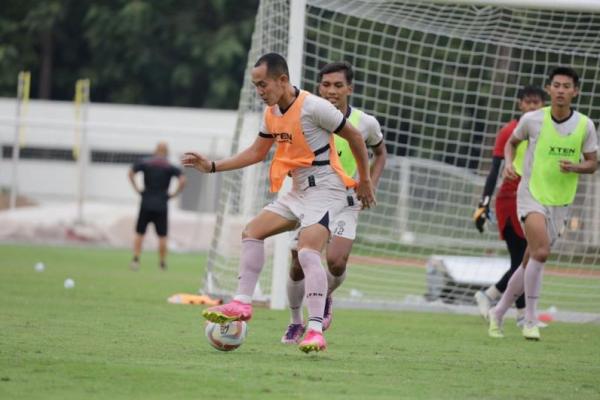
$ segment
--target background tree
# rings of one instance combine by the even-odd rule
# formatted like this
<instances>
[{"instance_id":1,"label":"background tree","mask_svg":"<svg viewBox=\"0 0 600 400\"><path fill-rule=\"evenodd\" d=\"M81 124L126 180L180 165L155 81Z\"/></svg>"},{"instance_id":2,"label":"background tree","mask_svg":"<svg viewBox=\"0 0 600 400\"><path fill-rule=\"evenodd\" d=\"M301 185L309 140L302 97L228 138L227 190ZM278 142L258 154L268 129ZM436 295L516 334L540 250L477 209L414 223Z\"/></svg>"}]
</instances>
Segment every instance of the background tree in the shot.
<instances>
[{"instance_id":1,"label":"background tree","mask_svg":"<svg viewBox=\"0 0 600 400\"><path fill-rule=\"evenodd\" d=\"M72 0L39 2L24 0L5 0L0 22L0 96L14 96L18 71L24 69L32 71L33 97L67 100L73 98L73 84L79 77L89 77L92 81L92 101L105 102L223 108L236 108L258 1L209 0L205 1L183 0L91 0L83 2Z\"/></svg>"}]
</instances>

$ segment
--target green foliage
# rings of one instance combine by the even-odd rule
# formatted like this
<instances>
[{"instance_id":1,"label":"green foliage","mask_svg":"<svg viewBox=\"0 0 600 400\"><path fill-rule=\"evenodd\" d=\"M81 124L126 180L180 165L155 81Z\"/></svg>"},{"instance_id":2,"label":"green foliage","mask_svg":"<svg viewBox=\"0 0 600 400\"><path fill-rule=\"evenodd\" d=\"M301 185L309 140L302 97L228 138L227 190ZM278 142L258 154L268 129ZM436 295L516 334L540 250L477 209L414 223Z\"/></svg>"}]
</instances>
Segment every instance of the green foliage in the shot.
<instances>
[{"instance_id":1,"label":"green foliage","mask_svg":"<svg viewBox=\"0 0 600 400\"><path fill-rule=\"evenodd\" d=\"M208 346L203 335L203 326L199 307L167 304L166 297L177 292L194 292L200 284L204 257L192 254L172 254L167 272L159 271L154 252L144 252L140 271L132 272L126 267L131 253L125 250L0 245L0 327L0 399L11 399L277 399L599 399L600 329L598 325L553 324L542 332L542 342L534 343L523 340L512 319L507 321L505 340L487 338L485 326L479 317L444 314L379 311L337 310L331 330L327 332L329 349L322 354L304 355L294 346L280 345L279 339L289 318L287 312L256 308L246 343L235 352L221 353ZM75 279L76 287L66 291L61 283L68 277ZM41 273L33 271L34 262L46 262L46 270Z\"/></svg>"},{"instance_id":2,"label":"green foliage","mask_svg":"<svg viewBox=\"0 0 600 400\"><path fill-rule=\"evenodd\" d=\"M3 12L0 20L0 96L14 96L18 71L24 69L32 71L32 98L39 92L42 57L51 57L52 72L48 83L52 99L72 100L75 79L88 76L92 81L92 101L126 103L225 108L236 108L258 0L239 2L232 0L192 1L159 0L63 1L41 2L8 0L3 3ZM51 55L43 51L42 46L51 46Z\"/></svg>"}]
</instances>

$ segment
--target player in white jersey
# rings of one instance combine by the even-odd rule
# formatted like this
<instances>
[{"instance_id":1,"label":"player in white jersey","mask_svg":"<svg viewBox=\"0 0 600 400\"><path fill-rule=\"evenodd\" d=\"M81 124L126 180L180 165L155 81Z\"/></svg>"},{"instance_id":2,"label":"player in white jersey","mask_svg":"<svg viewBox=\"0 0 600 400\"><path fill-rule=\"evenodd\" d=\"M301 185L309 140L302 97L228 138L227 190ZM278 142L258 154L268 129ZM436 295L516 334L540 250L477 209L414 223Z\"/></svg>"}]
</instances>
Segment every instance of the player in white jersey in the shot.
<instances>
[{"instance_id":1,"label":"player in white jersey","mask_svg":"<svg viewBox=\"0 0 600 400\"><path fill-rule=\"evenodd\" d=\"M326 65L319 71L319 95L330 102L345 115L347 121L357 128L366 144L373 151L374 157L370 170L371 178L375 188L385 165L386 150L379 123L375 118L355 108L350 107L348 99L352 92L353 71L351 64L344 62L335 62ZM328 245L326 253L328 268L327 273L328 289L323 318L323 330L327 329L330 325L332 320L332 293L342 284L346 276L346 267L356 234L358 218L361 207L357 200L353 190L347 193L348 204L338 215L332 225L332 236ZM281 340L285 344L293 344L299 342L305 329L303 317L302 306L305 291L304 274L297 259L296 238L292 244L292 260L287 285L288 302L291 313L291 322L288 326ZM344 139L336 137L336 149L345 172L350 176L354 176L356 172L356 163Z\"/></svg>"},{"instance_id":2,"label":"player in white jersey","mask_svg":"<svg viewBox=\"0 0 600 400\"><path fill-rule=\"evenodd\" d=\"M488 335L495 338L503 337L502 320L509 307L524 292L526 297L525 325L522 330L523 336L530 340L540 340L540 335L536 317L538 299L541 289L543 267L550 254L551 248L564 229L570 206L576 194L579 174L591 174L597 170L598 139L593 122L586 116L571 108L572 99L579 94L579 77L573 69L559 66L550 72L547 90L551 98L551 106L527 113L522 117L505 148L505 165L504 174L507 179L517 178L513 164L516 148L522 140L528 140L529 144L525 155L522 178L517 191L517 213L523 226L528 244L527 251L522 264L514 273L497 306L490 310Z\"/></svg>"},{"instance_id":3,"label":"player in white jersey","mask_svg":"<svg viewBox=\"0 0 600 400\"><path fill-rule=\"evenodd\" d=\"M376 203L369 174L367 149L359 132L348 123L342 113L327 101L296 88L290 83L287 63L283 57L275 53L269 53L259 58L251 72L252 81L258 94L267 105L260 133L252 145L240 153L219 161L212 161L197 152L186 152L182 160L184 166L193 167L203 172L213 172L239 169L264 160L273 144L277 145L270 170L271 191L278 191L287 175L291 174L293 182L291 191L268 206L247 224L243 232L238 286L232 302L204 310L203 316L212 322L221 323L238 320L249 320L252 316L251 298L264 263L264 238L301 226L298 248L298 258L305 275L309 320L307 334L298 347L305 352L325 350L326 344L322 331L322 318L327 288L327 278L320 259L321 253L329 238L329 223L345 205L347 187L356 187L357 197L366 209ZM357 162L360 179L358 183L343 173L333 142L332 131L347 139Z\"/></svg>"}]
</instances>

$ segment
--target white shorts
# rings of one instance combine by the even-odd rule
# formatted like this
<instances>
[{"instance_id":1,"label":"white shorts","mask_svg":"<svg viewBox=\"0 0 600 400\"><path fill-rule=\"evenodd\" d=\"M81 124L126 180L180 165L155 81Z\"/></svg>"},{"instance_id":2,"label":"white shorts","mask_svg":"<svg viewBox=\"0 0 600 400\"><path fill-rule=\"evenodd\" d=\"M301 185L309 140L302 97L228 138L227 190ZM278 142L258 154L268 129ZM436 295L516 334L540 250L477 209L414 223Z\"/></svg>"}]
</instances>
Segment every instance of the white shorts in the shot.
<instances>
[{"instance_id":1,"label":"white shorts","mask_svg":"<svg viewBox=\"0 0 600 400\"><path fill-rule=\"evenodd\" d=\"M524 222L527 215L533 212L539 213L545 216L546 222L546 229L551 246L555 243L558 238L561 237L565 230L570 210L570 206L546 206L539 203L531 194L527 187L522 188L520 186L517 195L517 213L523 230L525 230L524 226Z\"/></svg>"},{"instance_id":2,"label":"white shorts","mask_svg":"<svg viewBox=\"0 0 600 400\"><path fill-rule=\"evenodd\" d=\"M356 233L359 215L361 208L360 204L357 199L355 193L349 191L347 194L347 205L337 216L331 225L331 232L332 236L336 236L352 240L356 239Z\"/></svg>"},{"instance_id":3,"label":"white shorts","mask_svg":"<svg viewBox=\"0 0 600 400\"><path fill-rule=\"evenodd\" d=\"M308 186L301 190L294 189L266 206L263 209L277 214L288 220L298 220L300 229L322 222L331 230L331 222L335 220L347 203L345 187L340 187L338 176L333 176L336 180L332 186L326 179L316 183L316 186Z\"/></svg>"},{"instance_id":4,"label":"white shorts","mask_svg":"<svg viewBox=\"0 0 600 400\"><path fill-rule=\"evenodd\" d=\"M357 223L358 223L359 213L361 209L360 203L356 200L356 193L348 191L346 198L346 205L338 214L332 222L330 222L330 228L331 236L336 236L345 238L353 241L356 237ZM290 243L290 250L297 250L299 235L301 228L297 228L293 233Z\"/></svg>"}]
</instances>

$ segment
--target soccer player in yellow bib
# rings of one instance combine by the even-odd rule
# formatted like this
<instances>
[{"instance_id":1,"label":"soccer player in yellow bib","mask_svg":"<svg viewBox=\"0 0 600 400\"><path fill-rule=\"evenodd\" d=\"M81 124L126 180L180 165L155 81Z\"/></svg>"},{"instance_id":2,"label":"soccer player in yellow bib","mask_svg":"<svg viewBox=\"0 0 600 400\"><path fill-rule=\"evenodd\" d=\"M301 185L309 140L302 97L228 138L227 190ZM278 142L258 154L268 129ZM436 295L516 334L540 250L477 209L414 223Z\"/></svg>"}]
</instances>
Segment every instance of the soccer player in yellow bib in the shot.
<instances>
[{"instance_id":1,"label":"soccer player in yellow bib","mask_svg":"<svg viewBox=\"0 0 600 400\"><path fill-rule=\"evenodd\" d=\"M374 117L350 106L347 100L353 91L353 68L348 62L334 62L323 66L318 75L320 96L327 100L343 113L347 121L360 132L365 143L372 151L374 156L370 168L371 180L375 189L385 165L386 150L380 125ZM355 191L351 188L347 194L348 203L342 212L338 214L331 224L331 238L326 251L328 288L323 317L323 330L329 329L332 319L332 294L346 278L346 267L356 234L356 230L361 204L357 201ZM305 330L302 307L305 291L304 273L298 261L297 241L295 238L291 246L292 260L287 285L288 302L291 313L291 320L280 342L286 344L294 344L299 342ZM334 135L335 147L344 171L349 176L357 178L357 165L347 141L338 135Z\"/></svg>"},{"instance_id":2,"label":"soccer player in yellow bib","mask_svg":"<svg viewBox=\"0 0 600 400\"><path fill-rule=\"evenodd\" d=\"M546 89L551 99L551 106L527 113L523 116L505 147L505 164L504 175L507 180L517 178L513 163L517 147L524 139L529 141L524 161L521 179L517 193L517 212L528 242L527 251L522 264L515 272L509 281L507 288L499 302L489 313L489 337L503 338L502 323L504 315L513 302L524 292L526 299L525 324L522 330L523 336L530 340L540 340L536 311L541 288L543 267L550 254L551 247L562 232L577 189L579 174L591 174L597 170L598 139L593 122L586 116L571 108L572 100L579 94L579 76L572 68L558 67L551 71Z\"/></svg>"},{"instance_id":3,"label":"soccer player in yellow bib","mask_svg":"<svg viewBox=\"0 0 600 400\"><path fill-rule=\"evenodd\" d=\"M527 246L527 242L518 217L516 199L527 141L522 141L519 146L513 163L519 178L515 179L503 179L497 195L495 205L498 230L501 239L505 241L510 257L510 267L498 282L481 291L477 291L474 297L482 317L487 321L490 308L499 300L502 294L506 289L509 279L522 262ZM504 148L517 125L521 116L508 122L497 135L493 153L492 165L485 184L483 195L473 218L477 229L483 233L485 224L489 216L489 209L492 196L496 187L497 180L504 158ZM523 114L542 108L546 97L544 90L540 87L528 85L519 90L517 103L519 111ZM523 294L516 300L517 320L517 325L522 326L525 321L525 299Z\"/></svg>"}]
</instances>

